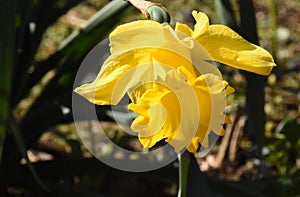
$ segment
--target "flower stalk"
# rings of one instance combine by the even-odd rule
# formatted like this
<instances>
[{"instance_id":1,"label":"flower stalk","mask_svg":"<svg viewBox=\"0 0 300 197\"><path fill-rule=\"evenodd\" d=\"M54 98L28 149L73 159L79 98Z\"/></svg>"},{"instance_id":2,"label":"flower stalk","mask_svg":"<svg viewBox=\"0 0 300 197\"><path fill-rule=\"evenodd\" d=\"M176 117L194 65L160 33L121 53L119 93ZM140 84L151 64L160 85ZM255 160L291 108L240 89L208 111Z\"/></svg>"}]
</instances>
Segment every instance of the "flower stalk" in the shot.
<instances>
[{"instance_id":1,"label":"flower stalk","mask_svg":"<svg viewBox=\"0 0 300 197\"><path fill-rule=\"evenodd\" d=\"M185 152L178 154L179 168L179 184L178 197L186 197L187 183L188 175L188 171L189 167L190 159L191 156L189 152L185 151Z\"/></svg>"}]
</instances>

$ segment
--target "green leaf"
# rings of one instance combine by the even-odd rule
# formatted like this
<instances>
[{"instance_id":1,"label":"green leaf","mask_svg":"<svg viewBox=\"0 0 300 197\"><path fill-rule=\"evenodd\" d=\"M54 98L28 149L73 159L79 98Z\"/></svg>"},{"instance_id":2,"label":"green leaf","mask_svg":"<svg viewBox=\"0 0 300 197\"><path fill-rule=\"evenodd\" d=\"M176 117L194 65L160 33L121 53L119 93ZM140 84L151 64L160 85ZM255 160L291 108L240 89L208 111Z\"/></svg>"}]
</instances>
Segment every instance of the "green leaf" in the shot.
<instances>
[{"instance_id":1,"label":"green leaf","mask_svg":"<svg viewBox=\"0 0 300 197\"><path fill-rule=\"evenodd\" d=\"M233 12L231 4L232 3L228 0L215 0L215 2L216 10L218 14L222 24L226 25L234 29L238 28L237 27L237 24L236 19Z\"/></svg>"},{"instance_id":2,"label":"green leaf","mask_svg":"<svg viewBox=\"0 0 300 197\"><path fill-rule=\"evenodd\" d=\"M64 116L61 111L61 107L62 105L71 107L72 102L71 98L73 90L73 84L77 70L85 56L99 41L104 39L115 25L127 12L124 12L129 5L126 1L120 0L114 0L109 3L88 20L86 25L81 29L73 33L63 41L56 53L48 59L35 65L36 68L28 82L25 86L27 91L50 69L52 69L55 64L56 75L55 76L44 89L41 95L36 100L24 119L20 123L20 127L26 138L26 144L34 143L42 133L46 129L59 123ZM40 119L41 116L45 117L37 123L36 119Z\"/></svg>"},{"instance_id":3,"label":"green leaf","mask_svg":"<svg viewBox=\"0 0 300 197\"><path fill-rule=\"evenodd\" d=\"M21 94L23 98L35 84L36 85L39 81L46 73L52 69L59 70L61 76L63 73L63 71L67 69L72 70L75 72L79 66L79 64L92 47L96 45L100 40L104 39L106 35L110 32L112 28L120 19L122 15L124 10L129 6L128 2L121 0L114 0L106 5L101 9L93 16L89 19L84 27L74 32L69 36L61 43L57 52L44 61L38 62L32 66L34 71L32 73L24 83Z\"/></svg>"},{"instance_id":4,"label":"green leaf","mask_svg":"<svg viewBox=\"0 0 300 197\"><path fill-rule=\"evenodd\" d=\"M22 156L26 161L28 167L33 176L39 185L42 189L49 192L50 191L46 185L41 181L33 166L28 157L27 152L26 146L23 139L22 135L18 127L17 128L17 123L14 118L12 114L10 114L10 115L8 118L8 125L7 125L9 130L13 136L15 140L19 150Z\"/></svg>"},{"instance_id":5,"label":"green leaf","mask_svg":"<svg viewBox=\"0 0 300 197\"><path fill-rule=\"evenodd\" d=\"M41 43L42 38L47 28L58 20L58 18L65 14L70 9L82 1L80 0L56 0L52 1L38 1L36 4L32 1L18 1L17 6L17 12L16 25L19 25L16 37L18 41L15 47L18 49L18 53L16 53L16 57L17 61L14 69L14 73L13 84L14 92L11 99L13 107L20 103L18 102L28 95L29 89L25 89L23 85L27 84L28 80L32 76L31 69L35 69L34 66L36 62L34 58L39 47ZM39 81L42 76L40 76L35 79ZM55 67L54 63L49 69ZM31 87L37 84L34 82ZM28 27L32 27L31 29Z\"/></svg>"},{"instance_id":6,"label":"green leaf","mask_svg":"<svg viewBox=\"0 0 300 197\"><path fill-rule=\"evenodd\" d=\"M274 133L277 134L285 134L288 141L290 141L295 146L300 138L300 125L295 118L291 117L292 116L288 116L282 120L278 125Z\"/></svg>"},{"instance_id":7,"label":"green leaf","mask_svg":"<svg viewBox=\"0 0 300 197\"><path fill-rule=\"evenodd\" d=\"M8 118L8 114L10 110L11 86L12 77L12 73L14 65L14 54L15 42L14 38L15 34L15 16L16 2L12 0L13 1L6 1L1 4L0 9L0 26L6 30L4 31L0 31L0 52L1 72L0 95L0 160L1 162L4 141L6 133L7 122Z\"/></svg>"}]
</instances>

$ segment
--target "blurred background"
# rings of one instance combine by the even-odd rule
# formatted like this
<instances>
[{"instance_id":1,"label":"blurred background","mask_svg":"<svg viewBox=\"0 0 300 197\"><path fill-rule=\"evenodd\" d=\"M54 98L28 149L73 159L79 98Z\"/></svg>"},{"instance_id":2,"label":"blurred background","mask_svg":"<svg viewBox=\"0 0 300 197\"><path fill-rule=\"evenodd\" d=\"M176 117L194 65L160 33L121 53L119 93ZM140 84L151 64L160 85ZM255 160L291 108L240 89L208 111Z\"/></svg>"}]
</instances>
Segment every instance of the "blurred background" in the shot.
<instances>
[{"instance_id":1,"label":"blurred background","mask_svg":"<svg viewBox=\"0 0 300 197\"><path fill-rule=\"evenodd\" d=\"M177 196L178 184L178 162L175 161L160 169L141 173L125 172L110 167L97 160L83 144L76 130L72 114L72 95L74 80L81 63L92 48L108 37L109 33L118 25L135 20L144 19L142 14L123 0L56 0L52 1L28 0L26 1L3 1L0 9L1 17L0 57L1 63L0 106L0 196L114 196L118 197L137 196ZM227 110L231 117L233 123L226 126L226 133L208 155L202 158L195 154L190 168L197 171L199 175L189 176L191 196L278 196L283 197L300 196L300 63L300 0L295 0L156 0L168 9L171 16L171 26L178 22L186 23L192 28L194 23L190 11L195 10L204 12L209 16L212 24L221 23L228 25L248 40L261 46L271 52L277 65L269 77L258 76L219 65L224 77L237 91L228 98L232 104ZM109 106L97 107L98 119L107 136L115 143L129 150L144 151L137 138L130 135L117 125L111 115ZM120 159L121 155L110 147L104 147L106 151L101 154ZM85 124L87 137L93 138L93 122ZM99 54L99 59L104 58L104 54Z\"/></svg>"}]
</instances>

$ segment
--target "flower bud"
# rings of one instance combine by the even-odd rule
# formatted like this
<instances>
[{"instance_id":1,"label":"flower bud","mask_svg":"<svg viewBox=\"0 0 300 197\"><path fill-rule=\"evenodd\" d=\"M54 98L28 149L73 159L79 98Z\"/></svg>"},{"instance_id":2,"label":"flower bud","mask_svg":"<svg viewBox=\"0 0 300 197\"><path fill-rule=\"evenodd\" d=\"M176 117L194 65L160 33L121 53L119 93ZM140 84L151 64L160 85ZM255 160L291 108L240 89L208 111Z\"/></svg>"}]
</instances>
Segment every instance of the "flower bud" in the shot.
<instances>
[{"instance_id":1,"label":"flower bud","mask_svg":"<svg viewBox=\"0 0 300 197\"><path fill-rule=\"evenodd\" d=\"M163 7L159 5L152 5L154 6L150 6L147 10L147 11L149 15L151 20L156 21L162 24L165 23L170 23L170 16L166 9Z\"/></svg>"}]
</instances>

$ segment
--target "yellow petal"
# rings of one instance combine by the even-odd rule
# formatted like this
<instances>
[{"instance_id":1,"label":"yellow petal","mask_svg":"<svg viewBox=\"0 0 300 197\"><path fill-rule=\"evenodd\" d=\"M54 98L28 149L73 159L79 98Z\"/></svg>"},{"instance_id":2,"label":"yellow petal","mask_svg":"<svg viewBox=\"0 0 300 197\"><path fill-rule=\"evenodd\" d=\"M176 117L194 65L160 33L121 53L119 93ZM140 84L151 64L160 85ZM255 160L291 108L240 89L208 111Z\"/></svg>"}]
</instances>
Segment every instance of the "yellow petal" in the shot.
<instances>
[{"instance_id":1,"label":"yellow petal","mask_svg":"<svg viewBox=\"0 0 300 197\"><path fill-rule=\"evenodd\" d=\"M191 143L187 148L188 151L192 153L195 153L197 150L199 146L199 141L201 141L197 138L193 138L192 142Z\"/></svg>"},{"instance_id":2,"label":"yellow petal","mask_svg":"<svg viewBox=\"0 0 300 197\"><path fill-rule=\"evenodd\" d=\"M110 42L110 48L111 54L116 55L122 54L122 53L141 48L159 47L162 48L168 41L172 36L170 31L173 31L170 26L163 26L159 23L154 21L148 20L140 20L137 21L118 26L109 36Z\"/></svg>"},{"instance_id":3,"label":"yellow petal","mask_svg":"<svg viewBox=\"0 0 300 197\"><path fill-rule=\"evenodd\" d=\"M134 49L140 48L140 45L141 46L145 47L149 45L149 43L157 43L158 41L163 39L160 35L161 35L159 29L163 29L163 26L159 23L155 21L147 20L138 20L140 21L136 21L128 23L118 26L115 30L111 32L109 36L110 42L110 48L111 54L117 55L131 50Z\"/></svg>"},{"instance_id":4,"label":"yellow petal","mask_svg":"<svg viewBox=\"0 0 300 197\"><path fill-rule=\"evenodd\" d=\"M196 21L196 24L194 26L194 30L192 34L192 37L195 39L200 36L206 32L209 26L209 20L206 14L202 13L203 12L198 12L194 10L192 13L193 16Z\"/></svg>"},{"instance_id":5,"label":"yellow petal","mask_svg":"<svg viewBox=\"0 0 300 197\"><path fill-rule=\"evenodd\" d=\"M138 132L140 141L144 148L151 148L154 144L163 139L171 140L175 134L178 127L180 114L180 109L179 111L177 107L173 107L179 105L176 97L172 94L168 88L161 84L149 83L150 84L145 84L138 88L135 93L131 94L135 97L135 103L131 103L128 107L140 116L134 120L131 127L134 131ZM169 106L165 103L168 102Z\"/></svg>"},{"instance_id":6,"label":"yellow petal","mask_svg":"<svg viewBox=\"0 0 300 197\"><path fill-rule=\"evenodd\" d=\"M263 75L268 75L271 71L275 64L271 54L262 48L253 44L252 44L244 39L232 30L224 25L210 25L206 32L202 35L197 38L197 41L202 44L211 56L213 60L217 61L236 68Z\"/></svg>"},{"instance_id":7,"label":"yellow petal","mask_svg":"<svg viewBox=\"0 0 300 197\"><path fill-rule=\"evenodd\" d=\"M186 35L187 36L191 36L193 32L186 24L184 24L177 22L175 27L175 31L178 32L180 32Z\"/></svg>"},{"instance_id":8,"label":"yellow petal","mask_svg":"<svg viewBox=\"0 0 300 197\"><path fill-rule=\"evenodd\" d=\"M194 82L194 86L205 91L209 94L218 94L222 92L225 88L223 81L218 78L218 76L211 74L206 74L199 76Z\"/></svg>"},{"instance_id":9,"label":"yellow petal","mask_svg":"<svg viewBox=\"0 0 300 197\"><path fill-rule=\"evenodd\" d=\"M138 49L127 52L117 56L112 55L107 59L102 67L100 72L96 78L92 83L83 85L75 89L76 92L95 104L102 105L114 105L118 103L128 90L134 87L145 82L154 81L160 79L164 79L167 72L171 69L176 69L181 66L183 66L192 73L194 70L193 65L185 58L171 51L160 49L147 48L143 49Z\"/></svg>"},{"instance_id":10,"label":"yellow petal","mask_svg":"<svg viewBox=\"0 0 300 197\"><path fill-rule=\"evenodd\" d=\"M161 130L163 127L165 123L167 113L162 105L157 103L155 103L150 107L149 111L149 115L150 119L148 123L143 125L142 125L140 121L139 123L135 122L132 125L132 129L135 130L139 130L139 136L144 138L149 137L157 136L158 133L162 131ZM141 127L139 128L134 128L136 127ZM162 138L158 140L158 141L162 139ZM156 140L155 144L157 142ZM153 143L152 147L154 145Z\"/></svg>"},{"instance_id":11,"label":"yellow petal","mask_svg":"<svg viewBox=\"0 0 300 197\"><path fill-rule=\"evenodd\" d=\"M230 106L231 104L232 103L228 100L226 100L226 106Z\"/></svg>"},{"instance_id":12,"label":"yellow petal","mask_svg":"<svg viewBox=\"0 0 300 197\"><path fill-rule=\"evenodd\" d=\"M187 81L189 81L191 84L195 79L196 75L195 74L188 71L185 67L181 66L179 67L178 67L177 71L181 74L185 76Z\"/></svg>"},{"instance_id":13,"label":"yellow petal","mask_svg":"<svg viewBox=\"0 0 300 197\"><path fill-rule=\"evenodd\" d=\"M140 141L144 148L150 148L158 142L163 139L167 141L171 141L175 136L179 126L180 122L180 114L181 116L180 110L177 106L179 105L176 97L172 94L168 93L163 97L161 101L157 101L165 108L157 107L156 109L152 108L158 104L151 105L151 108L149 108L150 120L148 124L142 125L134 121L132 125L133 130L139 133L139 137ZM152 101L155 102L155 96ZM165 103L168 102L168 104Z\"/></svg>"},{"instance_id":14,"label":"yellow petal","mask_svg":"<svg viewBox=\"0 0 300 197\"><path fill-rule=\"evenodd\" d=\"M221 124L220 127L218 129L214 130L212 130L213 132L219 136L223 136L225 133L225 131L223 127L222 126Z\"/></svg>"},{"instance_id":15,"label":"yellow petal","mask_svg":"<svg viewBox=\"0 0 300 197\"><path fill-rule=\"evenodd\" d=\"M225 119L224 123L227 124L232 124L231 118L230 117L226 115L225 118Z\"/></svg>"},{"instance_id":16,"label":"yellow petal","mask_svg":"<svg viewBox=\"0 0 300 197\"><path fill-rule=\"evenodd\" d=\"M226 95L229 95L233 93L234 91L235 93L235 89L228 85L228 87L227 85L225 92L226 90Z\"/></svg>"},{"instance_id":17,"label":"yellow petal","mask_svg":"<svg viewBox=\"0 0 300 197\"><path fill-rule=\"evenodd\" d=\"M151 53L141 50L138 54L133 51L123 54L117 58L113 59L109 57L105 62L100 72L96 78L93 82L89 84L85 84L73 90L91 102L95 104L102 105L116 105L130 88L135 86L141 82L145 79L153 79L153 67L151 63L152 59Z\"/></svg>"},{"instance_id":18,"label":"yellow petal","mask_svg":"<svg viewBox=\"0 0 300 197\"><path fill-rule=\"evenodd\" d=\"M117 65L112 64L111 67L115 67L116 69L115 71L108 74L107 71L104 71L103 74L107 74L107 77L103 77L99 74L93 82L88 84L84 84L79 87L77 87L74 91L85 98L92 103L100 105L104 105L117 104L124 95L126 92L126 88L125 90L124 83L123 87L119 86L119 87L116 86L117 82L123 77L124 72L128 71L131 67L131 65L115 66ZM126 81L130 80L128 77ZM113 87L118 87L115 89ZM115 94L114 95L114 90L115 90Z\"/></svg>"},{"instance_id":19,"label":"yellow petal","mask_svg":"<svg viewBox=\"0 0 300 197\"><path fill-rule=\"evenodd\" d=\"M130 103L127 107L128 107L128 109L133 111L138 115L140 115L135 120L139 118L139 117L143 117L143 119L141 119L136 123L139 124L148 124L148 123L150 119L150 117L148 111L147 111L150 106L149 106L146 108L139 103L139 104L134 103Z\"/></svg>"},{"instance_id":20,"label":"yellow petal","mask_svg":"<svg viewBox=\"0 0 300 197\"><path fill-rule=\"evenodd\" d=\"M149 20L139 20L137 21L136 21L124 24L119 26L114 30L110 33L110 37L112 37L122 33L126 31L128 31L134 29L140 28L157 27L161 27L163 26L159 23L155 21Z\"/></svg>"}]
</instances>

